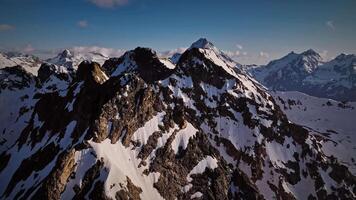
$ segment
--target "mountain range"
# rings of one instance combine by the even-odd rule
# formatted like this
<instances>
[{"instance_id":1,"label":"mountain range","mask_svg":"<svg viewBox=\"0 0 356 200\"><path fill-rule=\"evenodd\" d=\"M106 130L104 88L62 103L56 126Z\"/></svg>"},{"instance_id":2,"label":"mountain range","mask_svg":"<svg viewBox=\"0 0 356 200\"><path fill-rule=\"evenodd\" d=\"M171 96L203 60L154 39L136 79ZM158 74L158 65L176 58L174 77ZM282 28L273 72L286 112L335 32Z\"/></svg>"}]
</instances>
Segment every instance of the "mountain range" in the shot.
<instances>
[{"instance_id":1,"label":"mountain range","mask_svg":"<svg viewBox=\"0 0 356 200\"><path fill-rule=\"evenodd\" d=\"M56 57L42 62L41 66L25 65L15 62L0 68L0 118L2 122L0 126L0 199L356 199L356 151L354 135L355 123L350 123L356 114L355 102L341 102L294 92L271 91L264 86L279 90L289 90L303 83L324 85L333 88L325 83L325 77L332 75L341 87L349 86L347 75L354 77L354 71L349 71L354 62L353 56L344 55L324 64L319 55L311 50L298 54L292 53L281 59L259 67L242 66L230 58L206 39L202 38L192 44L184 53L173 58L160 58L155 51L149 48L138 47L117 58L108 58L95 54L94 58L74 55L66 50ZM2 63L16 59L9 55L0 57ZM34 69L38 67L37 73L31 73ZM319 78L312 81L308 77Z\"/></svg>"},{"instance_id":2,"label":"mountain range","mask_svg":"<svg viewBox=\"0 0 356 200\"><path fill-rule=\"evenodd\" d=\"M254 67L245 66L243 69L256 79L267 87L272 90L287 91L297 91L319 97L335 99L341 101L356 101L356 56L352 54L349 55L341 54L332 60L325 62L318 53L311 49L299 54L292 52L280 59L272 61L266 65L262 66L252 66Z\"/></svg>"}]
</instances>

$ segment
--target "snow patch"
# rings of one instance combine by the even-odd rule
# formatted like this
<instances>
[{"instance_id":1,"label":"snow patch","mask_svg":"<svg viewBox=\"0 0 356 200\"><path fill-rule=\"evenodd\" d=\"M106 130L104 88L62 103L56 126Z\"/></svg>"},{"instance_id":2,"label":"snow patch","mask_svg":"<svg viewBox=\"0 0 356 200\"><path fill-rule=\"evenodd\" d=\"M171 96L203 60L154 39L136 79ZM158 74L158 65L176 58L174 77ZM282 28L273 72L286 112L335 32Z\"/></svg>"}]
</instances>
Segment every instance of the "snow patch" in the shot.
<instances>
[{"instance_id":1,"label":"snow patch","mask_svg":"<svg viewBox=\"0 0 356 200\"><path fill-rule=\"evenodd\" d=\"M203 174L206 169L207 168L212 169L212 170L218 167L217 159L211 156L207 156L207 157L200 161L190 172L187 177L187 179L190 183L192 180L192 178L190 176L194 174Z\"/></svg>"}]
</instances>

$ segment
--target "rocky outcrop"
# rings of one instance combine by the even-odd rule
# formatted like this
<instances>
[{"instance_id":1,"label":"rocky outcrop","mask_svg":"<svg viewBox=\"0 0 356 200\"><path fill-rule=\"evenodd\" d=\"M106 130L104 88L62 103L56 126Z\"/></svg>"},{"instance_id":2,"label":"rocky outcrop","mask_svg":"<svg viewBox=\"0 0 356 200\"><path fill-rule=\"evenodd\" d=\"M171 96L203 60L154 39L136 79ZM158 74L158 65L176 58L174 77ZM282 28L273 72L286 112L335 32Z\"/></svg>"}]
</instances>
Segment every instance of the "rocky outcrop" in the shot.
<instances>
[{"instance_id":1,"label":"rocky outcrop","mask_svg":"<svg viewBox=\"0 0 356 200\"><path fill-rule=\"evenodd\" d=\"M118 58L114 58L110 59L104 63L103 68L111 75L115 76L126 73L135 73L139 75L144 81L148 83L152 83L156 81L165 79L172 74L174 70L169 68L162 63L159 59L155 51L151 50L153 49L145 48L138 47L131 51L126 52L122 57Z\"/></svg>"},{"instance_id":2,"label":"rocky outcrop","mask_svg":"<svg viewBox=\"0 0 356 200\"><path fill-rule=\"evenodd\" d=\"M13 175L3 195L3 197L8 197L15 187L21 180L25 180L26 179L34 172L38 172L44 169L57 155L59 151L59 146L53 143L50 143L42 149L41 149L36 152L31 156L23 160Z\"/></svg>"},{"instance_id":3,"label":"rocky outcrop","mask_svg":"<svg viewBox=\"0 0 356 200\"><path fill-rule=\"evenodd\" d=\"M75 169L75 158L74 160L75 153L74 149L70 149L70 150L63 152L59 155L55 165L53 169L47 177L43 182L41 187L35 194L32 198L33 199L60 199L60 195L64 190L66 186L68 179L74 171Z\"/></svg>"},{"instance_id":4,"label":"rocky outcrop","mask_svg":"<svg viewBox=\"0 0 356 200\"><path fill-rule=\"evenodd\" d=\"M103 71L101 67L98 63L94 62L87 61L83 61L78 67L78 69L76 73L76 77L78 81L83 81L96 83L101 84L105 82L108 78L104 71Z\"/></svg>"},{"instance_id":5,"label":"rocky outcrop","mask_svg":"<svg viewBox=\"0 0 356 200\"><path fill-rule=\"evenodd\" d=\"M34 76L28 72L22 67L17 65L18 66L11 67L7 67L0 69L0 91L6 89L13 90L20 89L20 90L30 86L31 85L36 84L36 80L35 76Z\"/></svg>"},{"instance_id":6,"label":"rocky outcrop","mask_svg":"<svg viewBox=\"0 0 356 200\"><path fill-rule=\"evenodd\" d=\"M50 76L52 76L53 75L62 80L64 80L68 81L70 76L68 72L64 69L63 68L61 72L61 67L55 66L54 64L44 63L40 66L40 67L38 71L38 76L37 76L42 83L48 80Z\"/></svg>"},{"instance_id":7,"label":"rocky outcrop","mask_svg":"<svg viewBox=\"0 0 356 200\"><path fill-rule=\"evenodd\" d=\"M137 200L141 199L140 197L140 193L142 193L142 189L141 188L134 185L129 177L127 177L127 190L122 189L116 193L116 199L121 200Z\"/></svg>"}]
</instances>

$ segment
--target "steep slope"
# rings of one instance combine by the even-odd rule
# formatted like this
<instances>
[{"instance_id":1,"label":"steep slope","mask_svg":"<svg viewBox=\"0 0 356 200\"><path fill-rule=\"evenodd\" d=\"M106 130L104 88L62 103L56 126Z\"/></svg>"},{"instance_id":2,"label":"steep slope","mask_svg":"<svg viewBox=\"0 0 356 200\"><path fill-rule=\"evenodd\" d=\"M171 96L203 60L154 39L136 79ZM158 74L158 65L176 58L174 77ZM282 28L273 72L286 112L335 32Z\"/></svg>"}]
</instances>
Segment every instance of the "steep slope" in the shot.
<instances>
[{"instance_id":1,"label":"steep slope","mask_svg":"<svg viewBox=\"0 0 356 200\"><path fill-rule=\"evenodd\" d=\"M356 59L355 55L348 55L342 54L328 62L323 62L319 54L312 50L307 51L299 54L293 52L282 58L271 62L265 66L255 67L244 67L243 69L249 73L257 80L272 90L287 91L298 91L319 97L331 98L343 101L356 101L356 84L355 73Z\"/></svg>"},{"instance_id":2,"label":"steep slope","mask_svg":"<svg viewBox=\"0 0 356 200\"><path fill-rule=\"evenodd\" d=\"M356 139L355 135L356 125L354 122L354 118L356 115L356 102L351 102L345 103L332 100L314 97L298 92L274 92L273 95L279 105L287 115L288 119L309 129L319 132L330 139L323 144L323 149L325 153L329 154L329 156L333 155L349 166L353 173L356 173L356 164L355 159L356 151L356 147L355 143Z\"/></svg>"},{"instance_id":3,"label":"steep slope","mask_svg":"<svg viewBox=\"0 0 356 200\"><path fill-rule=\"evenodd\" d=\"M0 103L1 101L0 109L1 111L0 116L1 122L0 129L2 133L0 140L1 146L1 151L12 146L14 142L18 137L23 127L27 124L36 103L41 94L53 92L57 92L63 95L66 91L71 78L65 69L44 63L41 66L38 71L38 77L34 76L21 66L7 67L0 69Z\"/></svg>"},{"instance_id":4,"label":"steep slope","mask_svg":"<svg viewBox=\"0 0 356 200\"><path fill-rule=\"evenodd\" d=\"M5 199L84 199L223 199L296 199L317 198L321 199L337 197L342 199L355 198L355 176L348 170L348 166L339 162L337 158L326 155L322 148L323 142L328 139L322 134L290 122L273 98L256 82L236 68L236 64L205 39L200 39L184 52L175 67L158 58L155 52L146 48L137 48L126 53L121 58L108 60L103 67L94 62L82 62L79 66L74 79L68 81L67 90L39 92L35 95L37 99L26 124L18 124L20 132L17 140L0 154L1 165L0 172L0 196Z\"/></svg>"},{"instance_id":5,"label":"steep slope","mask_svg":"<svg viewBox=\"0 0 356 200\"><path fill-rule=\"evenodd\" d=\"M12 67L7 67L0 69L0 113L0 119L2 123L0 125L1 136L0 139L0 148L2 152L11 146L18 137L21 130L25 125L26 121L29 117L31 108L35 103L30 97L35 89L37 84L36 77L26 71L23 67L19 66Z\"/></svg>"},{"instance_id":6,"label":"steep slope","mask_svg":"<svg viewBox=\"0 0 356 200\"><path fill-rule=\"evenodd\" d=\"M181 53L176 53L172 55L169 59L173 64L177 64L181 56Z\"/></svg>"}]
</instances>

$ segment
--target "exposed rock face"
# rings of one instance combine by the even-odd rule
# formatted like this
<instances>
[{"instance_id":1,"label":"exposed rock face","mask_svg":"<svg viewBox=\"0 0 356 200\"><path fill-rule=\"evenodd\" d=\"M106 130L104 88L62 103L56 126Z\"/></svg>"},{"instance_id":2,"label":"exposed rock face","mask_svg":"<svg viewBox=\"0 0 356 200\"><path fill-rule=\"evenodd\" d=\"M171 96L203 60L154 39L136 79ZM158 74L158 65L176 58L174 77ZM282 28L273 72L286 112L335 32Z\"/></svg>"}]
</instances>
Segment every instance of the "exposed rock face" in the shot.
<instances>
[{"instance_id":1,"label":"exposed rock face","mask_svg":"<svg viewBox=\"0 0 356 200\"><path fill-rule=\"evenodd\" d=\"M12 67L6 67L2 69L0 69L0 91L6 89L12 90L19 89L23 89L30 86L31 84L36 83L36 81L35 76L34 76L26 71L23 67L19 66L16 66Z\"/></svg>"},{"instance_id":2,"label":"exposed rock face","mask_svg":"<svg viewBox=\"0 0 356 200\"><path fill-rule=\"evenodd\" d=\"M346 165L341 164L337 159L327 156L321 147L330 141L326 137L289 121L272 97L257 83L235 68L235 63L210 43L201 39L184 53L174 69L161 62L153 50L145 48L137 48L116 59L109 59L102 68L98 63L86 61L80 64L73 80L68 80L66 89L48 89L46 84L55 80L51 74L45 84L36 89L36 95L29 97L34 102L25 114L7 127L16 126L20 129L4 129L4 136L12 136L8 131L16 132L17 138L14 142L6 138L0 153L0 196L5 199L173 199L313 199L338 198L349 199L355 198L356 178ZM51 73L51 67L47 66L39 73L43 80ZM22 118L28 123L22 123Z\"/></svg>"},{"instance_id":3,"label":"exposed rock face","mask_svg":"<svg viewBox=\"0 0 356 200\"><path fill-rule=\"evenodd\" d=\"M78 81L82 81L93 82L101 84L105 82L108 78L106 74L103 71L98 63L94 62L87 61L83 61L78 67L77 74L76 72L76 77Z\"/></svg>"},{"instance_id":4,"label":"exposed rock face","mask_svg":"<svg viewBox=\"0 0 356 200\"><path fill-rule=\"evenodd\" d=\"M137 47L137 48L131 51L127 52L120 58L114 58L110 59L104 63L103 67L107 73L113 75L111 76L116 76L121 74L124 72L136 72L145 82L149 83L153 83L154 81L161 80L165 79L173 73L173 70L168 68L161 62L154 51L148 48Z\"/></svg>"},{"instance_id":5,"label":"exposed rock face","mask_svg":"<svg viewBox=\"0 0 356 200\"><path fill-rule=\"evenodd\" d=\"M47 63L43 63L39 69L38 72L38 77L42 83L48 80L50 76L54 75L55 76L60 79L68 81L69 79L69 75L65 70L64 68L56 66L52 64Z\"/></svg>"},{"instance_id":6,"label":"exposed rock face","mask_svg":"<svg viewBox=\"0 0 356 200\"><path fill-rule=\"evenodd\" d=\"M75 161L74 157L75 155L75 151L76 150L72 149L67 152L64 152L59 155L54 168L43 182L40 189L36 192L33 198L34 199L60 199L60 196L66 186L67 182L68 179L73 172L75 168Z\"/></svg>"},{"instance_id":7,"label":"exposed rock face","mask_svg":"<svg viewBox=\"0 0 356 200\"><path fill-rule=\"evenodd\" d=\"M145 48L136 48L134 51L134 56L133 58L136 63L138 67L138 71L143 80L144 80L148 83L153 83L153 82L158 80L162 80L168 77L173 71L168 68L162 63L159 60L155 52L149 49Z\"/></svg>"},{"instance_id":8,"label":"exposed rock face","mask_svg":"<svg viewBox=\"0 0 356 200\"><path fill-rule=\"evenodd\" d=\"M142 189L136 186L132 183L131 179L127 177L127 191L122 189L116 193L116 199L125 200L135 200L140 199L140 193L142 193Z\"/></svg>"}]
</instances>

